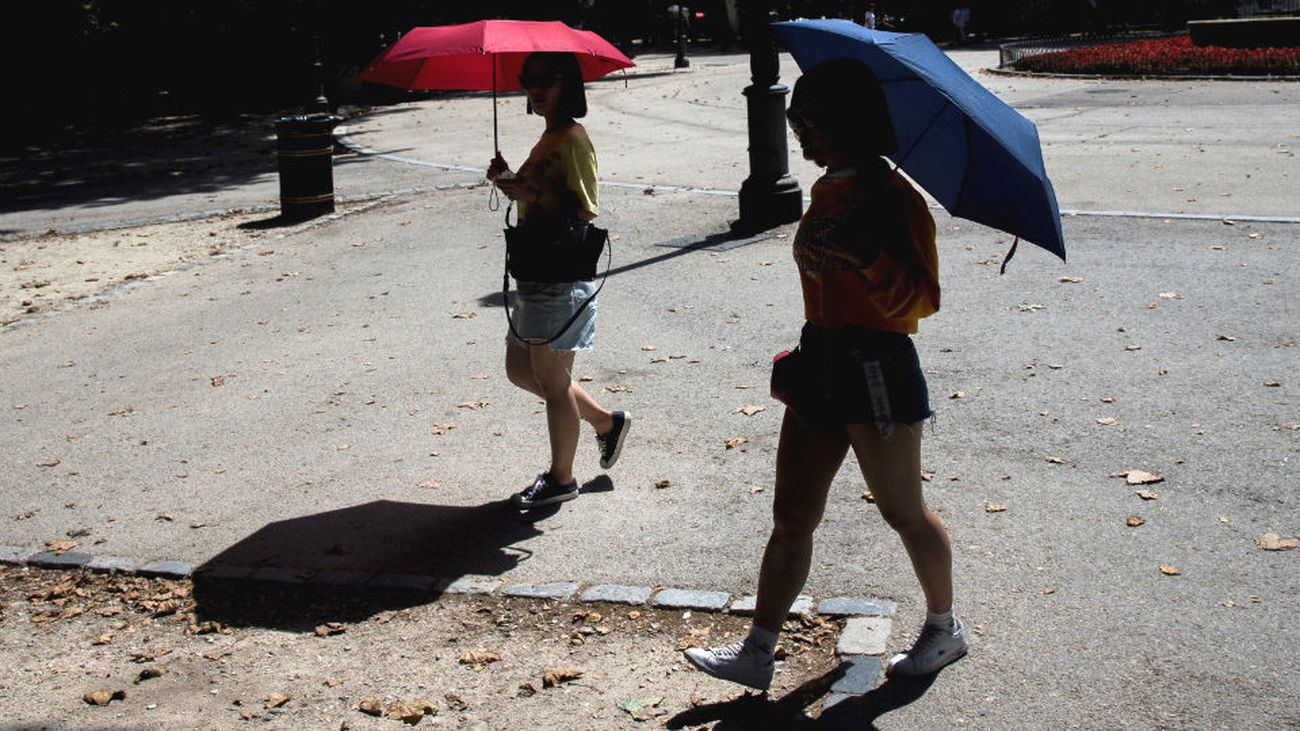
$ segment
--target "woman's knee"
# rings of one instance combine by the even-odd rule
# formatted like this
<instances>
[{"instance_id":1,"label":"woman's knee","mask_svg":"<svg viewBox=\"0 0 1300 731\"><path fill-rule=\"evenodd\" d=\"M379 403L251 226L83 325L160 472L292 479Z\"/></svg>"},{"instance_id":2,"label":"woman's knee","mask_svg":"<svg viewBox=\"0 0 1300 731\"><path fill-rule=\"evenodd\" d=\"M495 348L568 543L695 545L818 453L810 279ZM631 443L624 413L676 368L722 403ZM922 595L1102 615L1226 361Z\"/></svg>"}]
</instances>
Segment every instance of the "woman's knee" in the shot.
<instances>
[{"instance_id":1,"label":"woman's knee","mask_svg":"<svg viewBox=\"0 0 1300 731\"><path fill-rule=\"evenodd\" d=\"M937 534L941 529L938 519L923 503L915 506L891 507L878 504L882 518L890 527L904 539L913 538L924 539Z\"/></svg>"}]
</instances>

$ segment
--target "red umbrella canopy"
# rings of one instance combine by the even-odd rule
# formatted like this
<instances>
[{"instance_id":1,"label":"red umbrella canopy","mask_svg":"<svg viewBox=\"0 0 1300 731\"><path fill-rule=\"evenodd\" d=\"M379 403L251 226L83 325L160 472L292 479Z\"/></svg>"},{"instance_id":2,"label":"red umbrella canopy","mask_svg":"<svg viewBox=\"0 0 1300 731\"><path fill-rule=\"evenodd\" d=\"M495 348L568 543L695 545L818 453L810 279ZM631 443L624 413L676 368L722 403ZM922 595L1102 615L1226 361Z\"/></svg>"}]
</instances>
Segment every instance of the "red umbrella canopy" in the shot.
<instances>
[{"instance_id":1,"label":"red umbrella canopy","mask_svg":"<svg viewBox=\"0 0 1300 731\"><path fill-rule=\"evenodd\" d=\"M594 32L574 29L558 21L483 20L459 25L414 28L374 59L358 76L360 80L414 90L443 89L508 91L521 89L517 78L528 54L538 51L571 52L577 56L584 80L592 80L636 64Z\"/></svg>"}]
</instances>

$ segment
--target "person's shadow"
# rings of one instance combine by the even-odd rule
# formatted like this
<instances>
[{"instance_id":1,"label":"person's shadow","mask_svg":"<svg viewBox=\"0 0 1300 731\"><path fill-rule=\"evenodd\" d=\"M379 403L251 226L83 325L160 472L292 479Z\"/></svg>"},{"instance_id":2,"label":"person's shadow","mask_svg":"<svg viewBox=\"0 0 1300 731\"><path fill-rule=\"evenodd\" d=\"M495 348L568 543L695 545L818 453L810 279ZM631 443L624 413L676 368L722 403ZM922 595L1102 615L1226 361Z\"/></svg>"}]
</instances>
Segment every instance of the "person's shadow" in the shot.
<instances>
[{"instance_id":1,"label":"person's shadow","mask_svg":"<svg viewBox=\"0 0 1300 731\"><path fill-rule=\"evenodd\" d=\"M331 621L356 621L384 609L407 608L432 601L462 576L482 579L504 575L532 555L521 543L542 533L534 523L562 510L561 503L520 513L507 500L472 506L454 506L377 500L373 502L270 523L216 555L195 570L193 578L196 618L236 626L260 626L303 631ZM608 476L601 476L582 486L583 493L612 490Z\"/></svg>"},{"instance_id":2,"label":"person's shadow","mask_svg":"<svg viewBox=\"0 0 1300 731\"><path fill-rule=\"evenodd\" d=\"M678 714L667 721L665 727L671 729L688 728L713 723L712 731L777 731L794 730L858 731L875 729L874 721L884 714L912 703L921 697L934 682L938 673L909 679L889 679L864 695L847 697L824 709L817 718L809 718L804 711L825 695L849 670L851 664L846 662L821 677L808 681L780 699L773 699L767 694L756 695L748 693L733 700L699 706Z\"/></svg>"}]
</instances>

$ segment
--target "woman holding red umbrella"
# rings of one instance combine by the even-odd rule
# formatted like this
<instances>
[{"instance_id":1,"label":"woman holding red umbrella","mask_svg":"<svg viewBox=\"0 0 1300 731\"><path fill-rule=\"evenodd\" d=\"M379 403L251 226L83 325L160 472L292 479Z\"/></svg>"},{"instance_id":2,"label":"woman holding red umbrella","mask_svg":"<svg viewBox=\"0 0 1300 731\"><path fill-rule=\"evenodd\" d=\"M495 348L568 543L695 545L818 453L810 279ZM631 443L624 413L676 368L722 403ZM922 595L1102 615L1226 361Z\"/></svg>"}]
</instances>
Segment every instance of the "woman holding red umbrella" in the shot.
<instances>
[{"instance_id":1,"label":"woman holding red umbrella","mask_svg":"<svg viewBox=\"0 0 1300 731\"><path fill-rule=\"evenodd\" d=\"M618 458L630 424L630 414L603 409L571 376L575 352L592 348L596 320L595 281L530 281L516 272L516 301L511 330L507 337L506 370L511 382L545 400L551 452L551 466L511 500L519 508L526 509L576 498L579 492L573 469L582 420L591 424L596 432L602 468L609 468ZM520 228L527 230L547 229L583 230L598 213L596 154L585 128L575 120L586 115L587 105L580 68L573 53L533 53L526 59L519 80L526 93L529 112L543 117L546 127L524 163L513 173L500 154L489 164L488 177L516 205Z\"/></svg>"}]
</instances>

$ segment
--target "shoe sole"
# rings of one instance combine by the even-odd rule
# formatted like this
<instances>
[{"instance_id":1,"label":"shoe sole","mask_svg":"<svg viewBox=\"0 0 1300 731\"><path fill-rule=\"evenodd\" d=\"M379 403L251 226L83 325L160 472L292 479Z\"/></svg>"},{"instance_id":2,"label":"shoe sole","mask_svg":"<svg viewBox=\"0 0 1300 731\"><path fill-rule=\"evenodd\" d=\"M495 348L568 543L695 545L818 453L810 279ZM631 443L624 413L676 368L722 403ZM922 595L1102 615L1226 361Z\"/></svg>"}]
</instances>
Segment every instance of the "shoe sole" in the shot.
<instances>
[{"instance_id":1,"label":"shoe sole","mask_svg":"<svg viewBox=\"0 0 1300 731\"><path fill-rule=\"evenodd\" d=\"M926 677L937 673L952 664L967 656L968 650L964 648L961 652L956 654L937 667L925 673L914 674L902 673L895 671L894 666L887 667L885 673L888 678L910 679L913 678Z\"/></svg>"},{"instance_id":2,"label":"shoe sole","mask_svg":"<svg viewBox=\"0 0 1300 731\"><path fill-rule=\"evenodd\" d=\"M631 415L625 412L624 415L623 427L615 443L613 453L607 460L602 458L599 462L602 469L610 469L618 460L624 443L628 434L632 420Z\"/></svg>"},{"instance_id":3,"label":"shoe sole","mask_svg":"<svg viewBox=\"0 0 1300 731\"><path fill-rule=\"evenodd\" d=\"M578 497L579 491L574 491L552 497L530 502L526 504L512 497L511 503L520 510L527 510L552 504L571 500Z\"/></svg>"}]
</instances>

